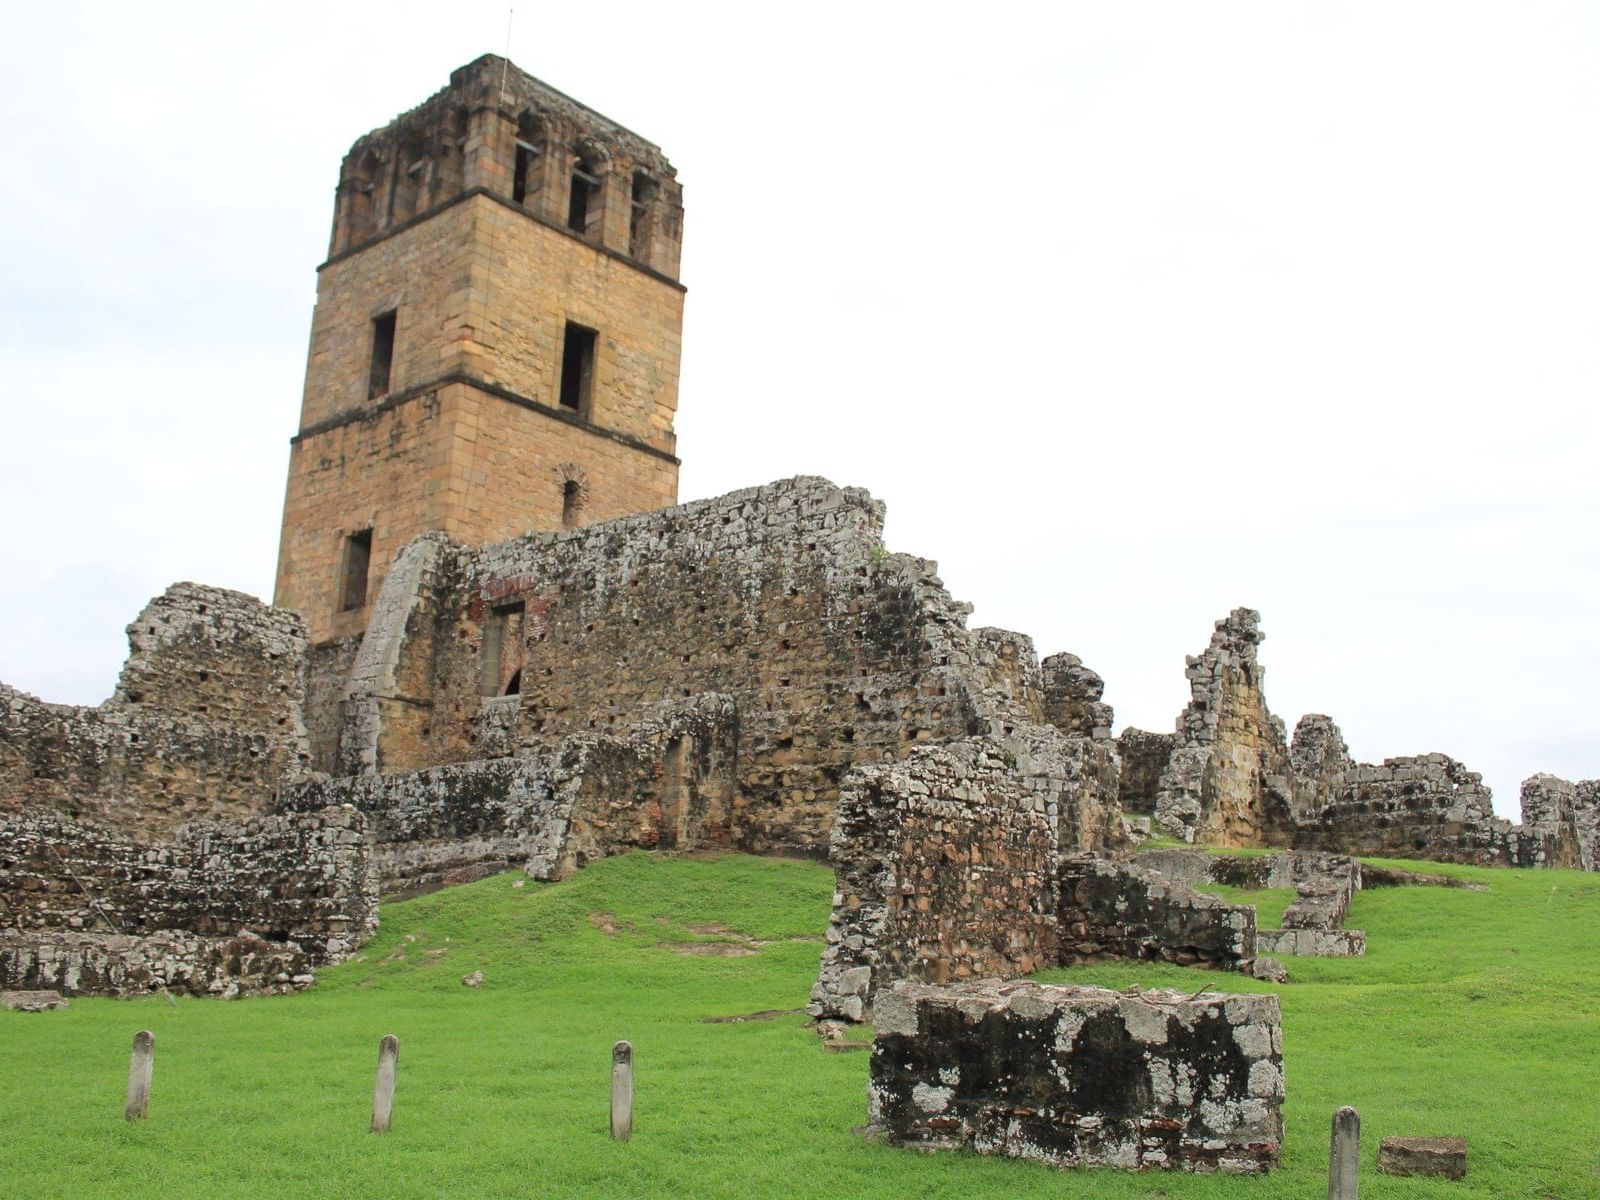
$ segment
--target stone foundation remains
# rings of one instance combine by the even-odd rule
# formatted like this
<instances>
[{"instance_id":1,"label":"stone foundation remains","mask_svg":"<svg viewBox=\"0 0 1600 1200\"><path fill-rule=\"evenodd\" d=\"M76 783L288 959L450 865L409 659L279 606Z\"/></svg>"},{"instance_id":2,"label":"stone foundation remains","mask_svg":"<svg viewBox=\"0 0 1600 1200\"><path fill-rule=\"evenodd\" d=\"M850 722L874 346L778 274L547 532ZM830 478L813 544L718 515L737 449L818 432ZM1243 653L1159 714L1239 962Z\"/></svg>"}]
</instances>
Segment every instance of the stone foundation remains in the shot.
<instances>
[{"instance_id":1,"label":"stone foundation remains","mask_svg":"<svg viewBox=\"0 0 1600 1200\"><path fill-rule=\"evenodd\" d=\"M1029 1159L1060 1167L1102 1166L1258 1173L1277 1165L1280 1156L1284 1083L1279 1002L1275 995L1188 996L1172 990L1127 994L1097 988L1059 987L985 980L946 987L901 981L878 998L869 1092L869 1128L895 1144L926 1150L959 1149Z\"/></svg>"}]
</instances>

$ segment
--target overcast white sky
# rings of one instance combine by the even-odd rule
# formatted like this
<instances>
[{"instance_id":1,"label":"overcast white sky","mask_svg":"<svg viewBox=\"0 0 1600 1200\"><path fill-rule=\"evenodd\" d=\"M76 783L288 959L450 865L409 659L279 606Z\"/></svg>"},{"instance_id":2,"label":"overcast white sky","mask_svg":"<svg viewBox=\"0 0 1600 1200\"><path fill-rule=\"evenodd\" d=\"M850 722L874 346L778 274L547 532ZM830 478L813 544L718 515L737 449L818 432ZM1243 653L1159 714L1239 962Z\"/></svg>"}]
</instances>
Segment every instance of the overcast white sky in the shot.
<instances>
[{"instance_id":1,"label":"overcast white sky","mask_svg":"<svg viewBox=\"0 0 1600 1200\"><path fill-rule=\"evenodd\" d=\"M1182 667L1233 605L1263 610L1268 699L1290 727L1307 710L1331 713L1360 759L1443 750L1485 773L1506 816L1527 774L1600 777L1600 541L1596 460L1600 382L1600 6L1577 3L1177 3L692 5L521 5L510 48L519 65L664 146L686 188L686 344L678 431L684 500L804 472L864 486L888 502L890 547L931 557L979 623L1030 632L1042 654L1071 649L1103 674L1119 723L1169 730L1188 693ZM54 701L95 703L109 694L126 649L123 629L149 597L179 578L270 596L289 436L295 432L317 265L325 255L338 163L351 141L444 86L452 68L505 45L505 3L75 4L10 8L0 40L0 100L8 117L0 217L0 563L0 678Z\"/></svg>"}]
</instances>

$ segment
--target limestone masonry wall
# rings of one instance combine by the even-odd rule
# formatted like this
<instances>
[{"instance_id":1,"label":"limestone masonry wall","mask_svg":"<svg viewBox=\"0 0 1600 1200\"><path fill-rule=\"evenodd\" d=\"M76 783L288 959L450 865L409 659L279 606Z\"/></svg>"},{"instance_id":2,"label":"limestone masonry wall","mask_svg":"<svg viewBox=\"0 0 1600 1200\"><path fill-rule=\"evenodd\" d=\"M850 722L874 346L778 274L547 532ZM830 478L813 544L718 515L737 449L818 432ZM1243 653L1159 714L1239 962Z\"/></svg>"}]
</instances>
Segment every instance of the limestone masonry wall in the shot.
<instances>
[{"instance_id":1,"label":"limestone masonry wall","mask_svg":"<svg viewBox=\"0 0 1600 1200\"><path fill-rule=\"evenodd\" d=\"M537 879L561 879L593 860L631 848L686 849L726 844L737 736L736 716L727 698L710 696L674 707L664 719L631 726L622 737L582 734L532 743L517 756L469 761L415 772L312 780L286 792L282 803L288 809L313 812L348 803L366 815L375 845L375 867L387 893L403 895L476 878L510 867L523 867Z\"/></svg>"},{"instance_id":2,"label":"limestone masonry wall","mask_svg":"<svg viewBox=\"0 0 1600 1200\"><path fill-rule=\"evenodd\" d=\"M44 937L57 930L143 935L164 931L184 931L211 937L231 937L246 929L274 942L298 942L313 962L339 961L377 927L376 888L361 814L348 807L315 812L264 816L241 825L195 824L169 842L146 841L49 813L0 816L0 897L8 926Z\"/></svg>"},{"instance_id":3,"label":"limestone masonry wall","mask_svg":"<svg viewBox=\"0 0 1600 1200\"><path fill-rule=\"evenodd\" d=\"M1059 922L1063 963L1076 965L1111 958L1163 961L1228 970L1248 969L1257 955L1255 910L1250 905L1234 905L1130 863L1081 856L1065 860L1060 873Z\"/></svg>"},{"instance_id":4,"label":"limestone masonry wall","mask_svg":"<svg viewBox=\"0 0 1600 1200\"><path fill-rule=\"evenodd\" d=\"M864 492L802 478L560 535L536 534L476 550L425 539L402 555L387 580L350 683L339 757L348 769L385 773L516 752L542 738L581 732L607 733L653 715L661 705L712 692L728 696L739 714L738 785L728 823L730 843L746 850L823 854L840 782L850 766L902 755L919 744L1026 727L1038 688L1030 644L966 631L967 606L952 601L926 561L885 552L881 540L882 506ZM497 699L514 681L516 701Z\"/></svg>"},{"instance_id":5,"label":"limestone masonry wall","mask_svg":"<svg viewBox=\"0 0 1600 1200\"><path fill-rule=\"evenodd\" d=\"M98 707L55 706L0 684L0 812L49 810L146 835L168 834L195 819L239 820L264 811L276 786L304 775L310 759L303 719L307 655L302 622L296 616L235 592L178 583L151 603L128 629L132 651L112 698Z\"/></svg>"},{"instance_id":6,"label":"limestone masonry wall","mask_svg":"<svg viewBox=\"0 0 1600 1200\"><path fill-rule=\"evenodd\" d=\"M1288 754L1282 724L1268 712L1262 689L1264 671L1257 660L1257 646L1262 639L1258 612L1240 607L1218 623L1206 653L1186 660L1193 700L1179 718L1176 745L1157 785L1155 812L1162 827L1185 840L1228 846L1262 845L1280 837L1292 822Z\"/></svg>"},{"instance_id":7,"label":"limestone masonry wall","mask_svg":"<svg viewBox=\"0 0 1600 1200\"><path fill-rule=\"evenodd\" d=\"M1283 1131L1283 1044L1278 996L1207 994L1198 998L1167 990L1130 994L1089 987L1056 987L989 980L944 987L904 981L884 990L877 1005L869 1091L869 1127L894 1144L925 1150L963 1149L1038 1161L1061 1167L1101 1166L1259 1173L1279 1164Z\"/></svg>"},{"instance_id":8,"label":"limestone masonry wall","mask_svg":"<svg viewBox=\"0 0 1600 1200\"><path fill-rule=\"evenodd\" d=\"M902 762L863 767L853 773L841 798L833 838L836 896L812 1007L815 1014L866 1020L878 989L899 978L939 982L993 975L1021 975L1054 963L1058 937L1053 907L1056 840L1052 807L1042 794L1030 792L1012 768L1006 749L993 739L979 738L944 746L921 748Z\"/></svg>"}]
</instances>

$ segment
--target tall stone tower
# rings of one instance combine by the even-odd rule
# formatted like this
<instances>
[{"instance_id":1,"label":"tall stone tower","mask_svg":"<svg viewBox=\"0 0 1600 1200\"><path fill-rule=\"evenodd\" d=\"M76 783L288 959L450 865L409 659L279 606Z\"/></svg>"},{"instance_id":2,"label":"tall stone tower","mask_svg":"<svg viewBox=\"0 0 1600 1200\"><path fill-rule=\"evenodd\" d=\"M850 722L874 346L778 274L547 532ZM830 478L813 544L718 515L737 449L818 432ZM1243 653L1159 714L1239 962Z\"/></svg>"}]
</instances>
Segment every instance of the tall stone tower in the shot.
<instances>
[{"instance_id":1,"label":"tall stone tower","mask_svg":"<svg viewBox=\"0 0 1600 1200\"><path fill-rule=\"evenodd\" d=\"M678 472L674 435L684 290L677 280L682 232L681 189L661 149L490 54L454 71L446 89L354 144L341 165L329 258L320 269L300 427L293 439L274 601L305 616L314 642L360 634L393 553L421 532L442 531L473 544L603 520L676 503Z\"/></svg>"}]
</instances>

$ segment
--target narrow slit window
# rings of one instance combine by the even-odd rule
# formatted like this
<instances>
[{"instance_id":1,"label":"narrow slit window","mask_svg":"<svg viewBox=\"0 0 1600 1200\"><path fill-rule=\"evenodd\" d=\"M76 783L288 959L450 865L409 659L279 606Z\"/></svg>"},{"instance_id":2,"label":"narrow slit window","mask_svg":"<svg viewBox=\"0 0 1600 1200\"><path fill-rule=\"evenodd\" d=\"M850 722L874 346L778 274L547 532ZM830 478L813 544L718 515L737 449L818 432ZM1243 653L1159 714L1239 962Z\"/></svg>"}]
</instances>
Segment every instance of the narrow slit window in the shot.
<instances>
[{"instance_id":1,"label":"narrow slit window","mask_svg":"<svg viewBox=\"0 0 1600 1200\"><path fill-rule=\"evenodd\" d=\"M372 319L372 344L369 389L369 399L387 395L389 391L395 341L396 312L391 311Z\"/></svg>"},{"instance_id":2,"label":"narrow slit window","mask_svg":"<svg viewBox=\"0 0 1600 1200\"><path fill-rule=\"evenodd\" d=\"M366 601L372 542L371 528L347 536L345 545L344 566L340 611L350 611L364 607Z\"/></svg>"},{"instance_id":3,"label":"narrow slit window","mask_svg":"<svg viewBox=\"0 0 1600 1200\"><path fill-rule=\"evenodd\" d=\"M562 518L562 524L564 528L574 528L578 523L578 518L582 503L581 486L577 480L568 480L563 483Z\"/></svg>"},{"instance_id":4,"label":"narrow slit window","mask_svg":"<svg viewBox=\"0 0 1600 1200\"><path fill-rule=\"evenodd\" d=\"M591 410L597 332L569 321L565 328L561 369L559 401L561 408L588 418Z\"/></svg>"}]
</instances>

